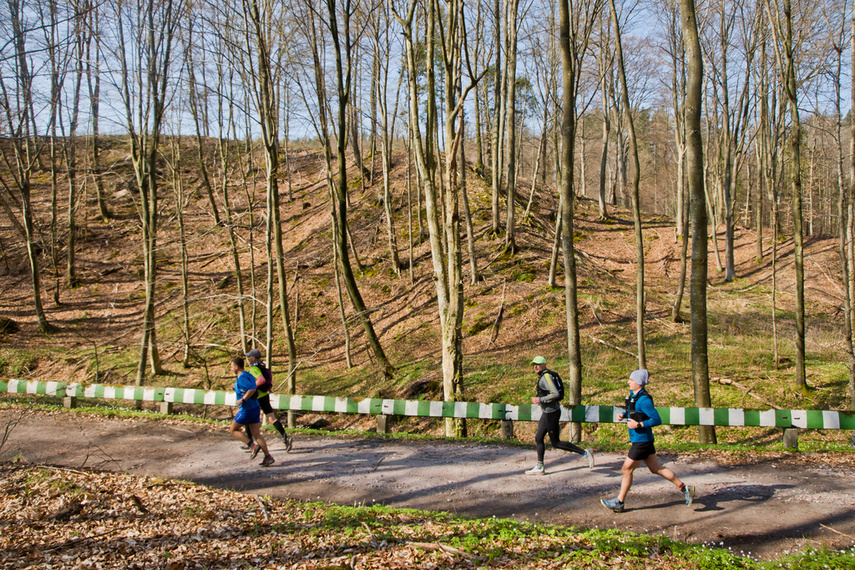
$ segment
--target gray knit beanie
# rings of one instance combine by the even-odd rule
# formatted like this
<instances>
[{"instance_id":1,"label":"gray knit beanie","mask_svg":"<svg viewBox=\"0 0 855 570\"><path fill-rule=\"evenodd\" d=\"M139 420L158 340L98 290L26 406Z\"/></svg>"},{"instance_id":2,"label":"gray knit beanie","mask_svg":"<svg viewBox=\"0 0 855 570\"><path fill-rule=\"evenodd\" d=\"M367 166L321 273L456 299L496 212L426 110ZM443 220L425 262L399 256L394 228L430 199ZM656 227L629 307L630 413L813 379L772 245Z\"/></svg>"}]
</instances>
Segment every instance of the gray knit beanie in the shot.
<instances>
[{"instance_id":1,"label":"gray knit beanie","mask_svg":"<svg viewBox=\"0 0 855 570\"><path fill-rule=\"evenodd\" d=\"M643 387L647 385L649 380L649 375L647 369L641 369L633 371L630 375L630 379L636 382L639 386Z\"/></svg>"}]
</instances>

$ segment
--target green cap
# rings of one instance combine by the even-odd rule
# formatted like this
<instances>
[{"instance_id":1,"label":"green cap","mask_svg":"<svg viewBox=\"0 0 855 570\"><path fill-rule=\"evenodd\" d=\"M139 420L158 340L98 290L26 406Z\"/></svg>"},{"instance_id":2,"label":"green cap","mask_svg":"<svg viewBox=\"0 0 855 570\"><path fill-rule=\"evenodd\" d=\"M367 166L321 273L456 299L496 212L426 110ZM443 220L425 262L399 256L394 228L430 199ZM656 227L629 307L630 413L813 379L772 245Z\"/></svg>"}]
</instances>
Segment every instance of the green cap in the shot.
<instances>
[{"instance_id":1,"label":"green cap","mask_svg":"<svg viewBox=\"0 0 855 570\"><path fill-rule=\"evenodd\" d=\"M546 359L542 356L537 356L530 362L533 364L546 364Z\"/></svg>"}]
</instances>

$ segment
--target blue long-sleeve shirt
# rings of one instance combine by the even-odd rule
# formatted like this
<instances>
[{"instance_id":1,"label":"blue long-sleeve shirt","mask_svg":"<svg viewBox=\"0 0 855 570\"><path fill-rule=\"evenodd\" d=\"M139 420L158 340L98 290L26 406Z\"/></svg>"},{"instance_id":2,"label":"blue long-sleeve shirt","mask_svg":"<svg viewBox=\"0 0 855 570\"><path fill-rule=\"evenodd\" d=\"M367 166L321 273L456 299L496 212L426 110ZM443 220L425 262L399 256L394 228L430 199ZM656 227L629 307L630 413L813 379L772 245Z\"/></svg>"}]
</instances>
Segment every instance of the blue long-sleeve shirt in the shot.
<instances>
[{"instance_id":1,"label":"blue long-sleeve shirt","mask_svg":"<svg viewBox=\"0 0 855 570\"><path fill-rule=\"evenodd\" d=\"M663 423L654 405L652 397L645 392L639 396L635 403L635 412L646 415L647 419L643 420L644 428L629 429L630 441L634 443L649 442L654 442L654 437L652 428ZM624 415L629 416L629 408ZM631 391L631 397L636 396Z\"/></svg>"}]
</instances>

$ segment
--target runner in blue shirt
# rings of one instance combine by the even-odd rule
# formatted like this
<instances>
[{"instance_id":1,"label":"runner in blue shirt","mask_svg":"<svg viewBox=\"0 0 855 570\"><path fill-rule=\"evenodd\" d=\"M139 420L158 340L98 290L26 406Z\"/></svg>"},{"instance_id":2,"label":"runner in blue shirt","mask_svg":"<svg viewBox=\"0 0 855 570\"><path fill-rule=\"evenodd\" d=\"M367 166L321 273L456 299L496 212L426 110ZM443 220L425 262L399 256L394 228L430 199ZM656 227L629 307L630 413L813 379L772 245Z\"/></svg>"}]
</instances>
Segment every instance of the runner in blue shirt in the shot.
<instances>
[{"instance_id":1,"label":"runner in blue shirt","mask_svg":"<svg viewBox=\"0 0 855 570\"><path fill-rule=\"evenodd\" d=\"M624 512L624 501L632 485L634 471L643 461L651 472L657 474L676 485L683 495L687 506L692 504L695 493L695 487L686 485L668 468L663 467L660 463L655 450L652 428L662 424L661 419L654 405L652 397L644 390L649 380L648 370L641 369L632 372L628 381L630 395L626 400L626 411L618 416L619 420L627 419L631 447L622 467L622 477L619 495L611 499L601 499L601 505L616 512Z\"/></svg>"},{"instance_id":2,"label":"runner in blue shirt","mask_svg":"<svg viewBox=\"0 0 855 570\"><path fill-rule=\"evenodd\" d=\"M256 382L253 375L244 370L244 357L237 356L231 359L230 365L232 373L237 375L234 388L239 409L230 427L230 433L237 439L245 444L250 444L250 439L243 431L244 426L248 426L254 440L251 449L250 460L254 459L261 449L265 452L264 458L260 465L265 467L273 464L275 460L269 453L267 443L260 431L261 411L258 401L253 397L256 392Z\"/></svg>"}]
</instances>

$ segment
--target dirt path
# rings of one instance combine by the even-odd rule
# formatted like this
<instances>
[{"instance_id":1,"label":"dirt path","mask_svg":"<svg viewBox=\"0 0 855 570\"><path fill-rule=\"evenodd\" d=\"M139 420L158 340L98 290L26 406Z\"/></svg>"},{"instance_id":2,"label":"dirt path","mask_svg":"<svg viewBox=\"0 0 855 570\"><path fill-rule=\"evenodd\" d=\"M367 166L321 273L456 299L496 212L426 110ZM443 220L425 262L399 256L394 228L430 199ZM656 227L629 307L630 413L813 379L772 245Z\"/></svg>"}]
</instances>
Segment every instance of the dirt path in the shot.
<instances>
[{"instance_id":1,"label":"dirt path","mask_svg":"<svg viewBox=\"0 0 855 570\"><path fill-rule=\"evenodd\" d=\"M350 504L382 503L389 506L448 511L478 517L493 516L587 527L613 527L638 533L661 534L687 542L711 543L765 558L810 545L845 549L855 544L855 469L850 466L834 467L816 462L773 461L727 467L708 460L684 461L666 454L662 457L681 478L698 488L695 505L687 508L675 488L661 478L639 471L624 514L616 514L601 507L600 498L614 496L619 486L622 455L597 453L597 466L591 471L579 456L548 450L546 477L524 476L535 460L534 448L492 444L386 441L298 435L292 453L285 454L281 441L274 440L271 449L277 461L271 468L260 468L227 434L225 426L220 431L174 421L116 420L60 413L30 413L15 427L0 454L0 461L19 456L29 462L96 468L181 479L258 494Z\"/></svg>"}]
</instances>

